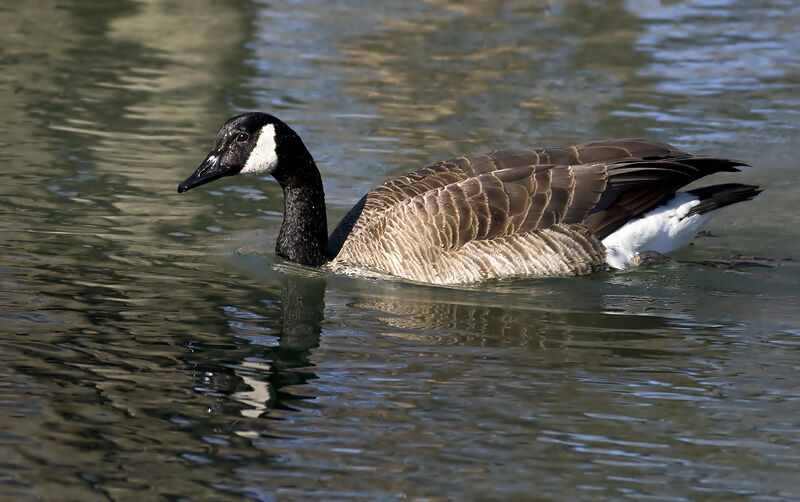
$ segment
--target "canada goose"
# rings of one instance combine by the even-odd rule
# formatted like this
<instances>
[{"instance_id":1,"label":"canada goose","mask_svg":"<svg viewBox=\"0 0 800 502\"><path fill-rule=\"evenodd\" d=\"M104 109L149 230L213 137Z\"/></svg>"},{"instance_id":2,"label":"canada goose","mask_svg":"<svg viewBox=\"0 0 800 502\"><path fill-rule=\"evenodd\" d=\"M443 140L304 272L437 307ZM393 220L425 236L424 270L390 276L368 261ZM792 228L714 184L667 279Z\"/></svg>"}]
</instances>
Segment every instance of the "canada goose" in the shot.
<instances>
[{"instance_id":1,"label":"canada goose","mask_svg":"<svg viewBox=\"0 0 800 502\"><path fill-rule=\"evenodd\" d=\"M756 197L760 187L738 184L722 184L676 193L679 188L705 176L722 171L736 172L742 161L695 156L670 145L646 139L613 139L564 148L501 150L442 161L390 180L368 192L345 216L328 239L323 187L318 167L299 136L281 120L264 113L245 113L229 119L218 132L210 153L195 172L177 187L179 193L228 175L270 173L284 191L285 216L277 239L276 254L288 260L316 268L327 263L334 270L386 274L418 282L437 284L467 283L496 278L531 277L586 274L605 266L621 269L637 265L641 252L666 253L688 244L717 208Z\"/></svg>"}]
</instances>

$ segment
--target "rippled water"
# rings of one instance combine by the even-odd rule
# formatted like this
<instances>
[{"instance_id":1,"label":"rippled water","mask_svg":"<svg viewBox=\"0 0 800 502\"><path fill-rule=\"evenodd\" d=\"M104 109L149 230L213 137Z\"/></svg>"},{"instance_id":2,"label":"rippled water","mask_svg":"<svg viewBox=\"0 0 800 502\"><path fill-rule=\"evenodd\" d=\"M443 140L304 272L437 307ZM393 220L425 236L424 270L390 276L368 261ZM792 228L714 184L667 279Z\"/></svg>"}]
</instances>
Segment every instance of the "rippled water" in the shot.
<instances>
[{"instance_id":1,"label":"rippled water","mask_svg":"<svg viewBox=\"0 0 800 502\"><path fill-rule=\"evenodd\" d=\"M789 0L449 2L269 2L192 0L103 2L42 0L0 6L0 158L4 175L0 190L0 499L88 500L537 499L774 500L800 499L796 476L800 455L800 327L800 194L795 146L800 138L800 6ZM714 180L760 184L766 190L756 200L729 208L694 245L676 254L677 262L638 271L578 278L494 283L458 289L320 275L279 261L272 251L283 208L280 189L272 179L230 178L179 196L174 187L201 162L219 125L232 114L247 109L270 110L298 129L323 170L332 224L371 186L431 161L500 147L560 145L614 136L652 136L693 151L742 158L755 167ZM762 257L744 264L727 260L738 255Z\"/></svg>"}]
</instances>

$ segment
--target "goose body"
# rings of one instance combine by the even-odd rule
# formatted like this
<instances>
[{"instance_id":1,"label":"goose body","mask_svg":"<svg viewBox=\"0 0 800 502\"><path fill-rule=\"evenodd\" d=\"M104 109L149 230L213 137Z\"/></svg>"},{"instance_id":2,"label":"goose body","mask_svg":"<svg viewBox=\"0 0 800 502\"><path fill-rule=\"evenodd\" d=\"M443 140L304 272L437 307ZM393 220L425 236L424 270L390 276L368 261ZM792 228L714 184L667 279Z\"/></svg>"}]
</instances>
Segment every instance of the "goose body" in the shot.
<instances>
[{"instance_id":1,"label":"goose body","mask_svg":"<svg viewBox=\"0 0 800 502\"><path fill-rule=\"evenodd\" d=\"M668 144L645 139L621 139L598 141L570 147L504 150L446 160L388 181L367 193L347 214L328 238L323 190L319 171L300 137L281 120L264 113L246 113L229 119L220 130L211 151L198 169L178 187L179 193L227 175L271 173L284 189L285 215L275 248L278 255L309 267L328 265L335 271L385 274L419 282L438 284L466 283L498 278L582 275L607 266L620 269L635 266L639 252L667 253L686 245L719 208L755 197L761 190L751 185L725 184L676 193L678 189L702 177L721 171L735 172L743 163L728 159L697 157Z\"/></svg>"}]
</instances>

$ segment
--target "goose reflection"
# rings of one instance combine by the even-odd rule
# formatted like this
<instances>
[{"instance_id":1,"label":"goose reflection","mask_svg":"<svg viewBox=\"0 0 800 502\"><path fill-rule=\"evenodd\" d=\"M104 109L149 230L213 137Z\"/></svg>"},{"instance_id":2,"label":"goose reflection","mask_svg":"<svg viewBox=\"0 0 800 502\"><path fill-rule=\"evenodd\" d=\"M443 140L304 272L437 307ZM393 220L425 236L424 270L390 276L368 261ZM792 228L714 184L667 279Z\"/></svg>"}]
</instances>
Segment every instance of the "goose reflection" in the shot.
<instances>
[{"instance_id":1,"label":"goose reflection","mask_svg":"<svg viewBox=\"0 0 800 502\"><path fill-rule=\"evenodd\" d=\"M324 304L325 279L320 277L306 277L298 275L283 275L278 279L280 290L280 321L268 313L262 313L226 306L228 336L247 339L250 343L244 351L238 350L233 352L237 360L230 360L231 351L225 350L229 357L222 357L205 353L206 361L215 359L215 367L208 367L204 373L205 381L202 390L227 395L232 400L244 406L238 412L245 418L259 418L272 409L292 410L291 403L309 398L284 389L290 386L301 386L317 377L311 370L314 365L308 360L310 351L319 346ZM273 301L260 299L260 303L270 305ZM277 329L270 327L276 321L280 322Z\"/></svg>"},{"instance_id":2,"label":"goose reflection","mask_svg":"<svg viewBox=\"0 0 800 502\"><path fill-rule=\"evenodd\" d=\"M638 311L621 308L618 302L611 302L619 290L603 277L500 283L481 289L444 289L405 284L376 283L360 286L336 280L331 280L331 291L347 290L357 299L348 303L348 307L374 312L360 329L434 346L459 345L466 347L523 347L535 349L561 349L565 354L574 348L594 347L615 349L619 344L636 343L655 338L672 322L672 315L667 311L649 313L643 317ZM641 295L641 301L656 304L657 298L648 299ZM548 356L559 357L548 351Z\"/></svg>"},{"instance_id":3,"label":"goose reflection","mask_svg":"<svg viewBox=\"0 0 800 502\"><path fill-rule=\"evenodd\" d=\"M677 326L696 325L690 311L703 291L689 288L693 293L677 299L671 286L661 286L646 273L590 278L498 283L477 289L435 288L391 281L357 279L339 276L307 275L297 266L268 281L280 292L279 304L280 316L228 310L228 326L237 326L232 335L250 340L246 352L237 351L238 361L217 365L216 372L236 375L227 384L216 388L244 407L237 411L241 416L254 419L268 417L271 411L296 411L294 406L314 394L315 365L308 356L320 345L321 325L326 309L326 286L328 290L328 309L335 312L341 308L344 313L336 316L350 328L375 336L400 338L426 349L457 345L465 348L520 347L546 350L540 354L552 363L566 362L581 351L596 349L632 357L652 358L668 356L661 340ZM236 433L244 435L257 432L244 430ZM253 335L260 330L267 334Z\"/></svg>"}]
</instances>

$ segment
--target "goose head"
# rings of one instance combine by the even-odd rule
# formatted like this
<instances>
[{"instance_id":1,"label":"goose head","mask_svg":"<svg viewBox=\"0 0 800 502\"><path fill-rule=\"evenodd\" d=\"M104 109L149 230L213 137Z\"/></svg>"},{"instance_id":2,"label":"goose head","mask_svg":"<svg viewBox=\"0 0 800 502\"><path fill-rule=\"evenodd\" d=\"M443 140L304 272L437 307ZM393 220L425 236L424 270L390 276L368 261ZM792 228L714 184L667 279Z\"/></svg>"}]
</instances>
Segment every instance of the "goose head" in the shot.
<instances>
[{"instance_id":1,"label":"goose head","mask_svg":"<svg viewBox=\"0 0 800 502\"><path fill-rule=\"evenodd\" d=\"M211 150L195 172L179 185L177 191L181 193L223 177L241 174L271 174L283 187L303 185L308 179L316 179L319 175L312 158L299 136L286 124L272 115L258 112L251 112L235 116L225 122L217 134Z\"/></svg>"}]
</instances>

